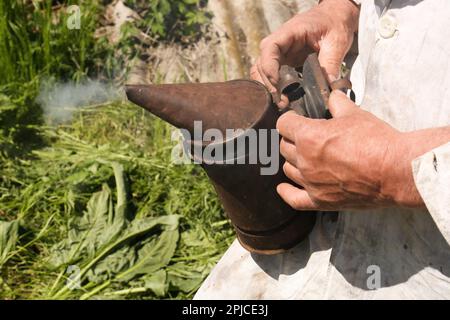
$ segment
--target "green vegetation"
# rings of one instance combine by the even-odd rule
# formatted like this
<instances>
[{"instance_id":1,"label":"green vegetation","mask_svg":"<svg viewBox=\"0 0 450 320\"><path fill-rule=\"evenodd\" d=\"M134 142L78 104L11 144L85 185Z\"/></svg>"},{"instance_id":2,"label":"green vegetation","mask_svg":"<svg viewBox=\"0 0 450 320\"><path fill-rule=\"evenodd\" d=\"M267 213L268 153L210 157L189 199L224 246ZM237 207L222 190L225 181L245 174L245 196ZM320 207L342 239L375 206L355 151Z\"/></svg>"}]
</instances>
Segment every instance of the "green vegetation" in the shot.
<instances>
[{"instance_id":1,"label":"green vegetation","mask_svg":"<svg viewBox=\"0 0 450 320\"><path fill-rule=\"evenodd\" d=\"M208 16L205 11L196 9L205 6L206 1L192 0L180 0L176 1L166 0L155 0L151 1L141 0L127 0L125 3L139 12L142 11L144 19L138 25L139 29L147 30L159 40L165 40L183 42L190 42L196 39L200 34L198 31L200 26L207 22Z\"/></svg>"},{"instance_id":2,"label":"green vegetation","mask_svg":"<svg viewBox=\"0 0 450 320\"><path fill-rule=\"evenodd\" d=\"M26 298L74 299L121 298L190 298L235 236L214 192L204 173L197 166L170 164L170 156L175 142L171 140L172 128L137 107L118 101L95 106L86 106L77 110L70 123L46 125L40 108L35 101L42 84L69 80L82 81L88 78L109 79L125 61L117 61L117 52L125 53L131 59L141 50L129 37L112 47L106 39L93 37L100 24L104 1L67 1L65 5L80 4L82 14L81 30L68 30L65 23L67 17L55 1L6 0L0 3L0 150L0 299ZM155 39L174 41L183 37L195 37L195 25L205 18L196 1L156 1L144 1L155 10L166 10L171 18L190 28L183 35L174 33L163 16L153 20L148 16L136 26L127 26L128 30L148 24L152 26L147 33ZM138 1L129 1L131 5L141 8Z\"/></svg>"}]
</instances>

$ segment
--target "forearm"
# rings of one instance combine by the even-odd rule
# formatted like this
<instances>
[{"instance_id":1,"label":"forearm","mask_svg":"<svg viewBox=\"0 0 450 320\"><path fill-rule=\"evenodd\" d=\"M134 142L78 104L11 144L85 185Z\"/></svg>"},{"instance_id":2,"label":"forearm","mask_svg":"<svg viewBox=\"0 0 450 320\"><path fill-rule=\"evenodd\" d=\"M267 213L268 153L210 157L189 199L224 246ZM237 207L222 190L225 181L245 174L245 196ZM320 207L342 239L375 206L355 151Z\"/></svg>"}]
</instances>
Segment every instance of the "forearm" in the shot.
<instances>
[{"instance_id":1,"label":"forearm","mask_svg":"<svg viewBox=\"0 0 450 320\"><path fill-rule=\"evenodd\" d=\"M433 128L404 133L400 135L398 140L391 146L385 162L389 164L383 169L386 176L386 183L384 184L382 192L388 197L392 198L398 205L410 207L424 207L424 202L420 195L414 182L411 162L418 157L450 141L450 126L445 127Z\"/></svg>"}]
</instances>

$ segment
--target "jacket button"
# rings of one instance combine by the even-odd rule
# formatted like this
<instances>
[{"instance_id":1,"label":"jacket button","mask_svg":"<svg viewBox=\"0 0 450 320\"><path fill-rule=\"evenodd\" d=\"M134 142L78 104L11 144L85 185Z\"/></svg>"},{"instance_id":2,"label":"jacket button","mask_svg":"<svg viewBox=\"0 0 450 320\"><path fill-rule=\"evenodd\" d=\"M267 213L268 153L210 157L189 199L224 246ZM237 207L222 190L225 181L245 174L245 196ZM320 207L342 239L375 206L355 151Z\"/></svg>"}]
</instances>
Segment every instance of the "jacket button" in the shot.
<instances>
[{"instance_id":1,"label":"jacket button","mask_svg":"<svg viewBox=\"0 0 450 320\"><path fill-rule=\"evenodd\" d=\"M378 28L378 32L382 38L387 39L393 37L395 33L397 30L397 22L394 17L388 14L389 15L384 15L380 18Z\"/></svg>"}]
</instances>

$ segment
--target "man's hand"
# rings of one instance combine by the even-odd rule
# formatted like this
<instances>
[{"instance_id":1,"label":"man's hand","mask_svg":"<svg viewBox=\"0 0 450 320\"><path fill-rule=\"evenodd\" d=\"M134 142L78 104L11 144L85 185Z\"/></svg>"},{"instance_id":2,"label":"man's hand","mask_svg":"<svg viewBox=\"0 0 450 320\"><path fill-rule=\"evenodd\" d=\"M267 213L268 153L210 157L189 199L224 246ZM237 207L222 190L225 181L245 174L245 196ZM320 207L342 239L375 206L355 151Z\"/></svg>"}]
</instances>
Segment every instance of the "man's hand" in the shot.
<instances>
[{"instance_id":1,"label":"man's hand","mask_svg":"<svg viewBox=\"0 0 450 320\"><path fill-rule=\"evenodd\" d=\"M330 81L334 80L338 77L341 64L345 55L351 46L354 34L357 29L358 24L359 8L349 0L326 0L306 13L298 14L283 25L276 31L264 39L260 44L261 54L255 65L251 68L251 78L265 84L280 107L286 107L288 102L287 97L281 97L276 88L279 78L279 67L286 64L294 67L301 66L309 53L316 50L321 66L325 69Z\"/></svg>"},{"instance_id":2,"label":"man's hand","mask_svg":"<svg viewBox=\"0 0 450 320\"><path fill-rule=\"evenodd\" d=\"M329 107L334 119L320 120L306 118L289 111L278 119L277 128L283 137L280 147L281 154L285 157L286 162L283 168L285 173L297 186L286 183L278 185L277 190L281 197L292 207L298 210L333 210L396 206L420 207L424 205L414 183L410 161L426 152L450 140L450 127L428 129L405 133L401 133L373 115L359 108L340 91L334 90L329 98Z\"/></svg>"}]
</instances>

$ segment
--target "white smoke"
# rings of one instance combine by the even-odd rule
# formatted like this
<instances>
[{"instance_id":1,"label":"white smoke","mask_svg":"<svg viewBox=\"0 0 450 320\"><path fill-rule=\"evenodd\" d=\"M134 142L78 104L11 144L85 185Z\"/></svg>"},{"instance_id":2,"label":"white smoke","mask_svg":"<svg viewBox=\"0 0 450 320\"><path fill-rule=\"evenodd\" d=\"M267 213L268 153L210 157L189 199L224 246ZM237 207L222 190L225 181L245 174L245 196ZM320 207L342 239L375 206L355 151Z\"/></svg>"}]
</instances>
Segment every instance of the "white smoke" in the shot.
<instances>
[{"instance_id":1,"label":"white smoke","mask_svg":"<svg viewBox=\"0 0 450 320\"><path fill-rule=\"evenodd\" d=\"M71 120L73 114L78 108L116 101L123 99L123 90L116 87L110 84L103 83L98 81L88 81L81 83L70 82L60 83L52 83L44 81L39 94L36 100L41 106L44 113L45 120L50 123L63 123Z\"/></svg>"}]
</instances>

